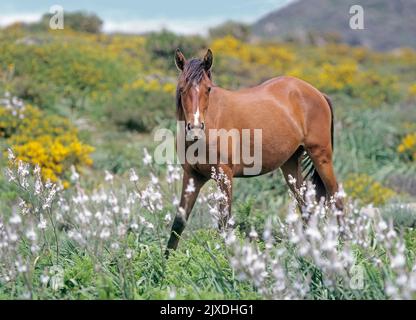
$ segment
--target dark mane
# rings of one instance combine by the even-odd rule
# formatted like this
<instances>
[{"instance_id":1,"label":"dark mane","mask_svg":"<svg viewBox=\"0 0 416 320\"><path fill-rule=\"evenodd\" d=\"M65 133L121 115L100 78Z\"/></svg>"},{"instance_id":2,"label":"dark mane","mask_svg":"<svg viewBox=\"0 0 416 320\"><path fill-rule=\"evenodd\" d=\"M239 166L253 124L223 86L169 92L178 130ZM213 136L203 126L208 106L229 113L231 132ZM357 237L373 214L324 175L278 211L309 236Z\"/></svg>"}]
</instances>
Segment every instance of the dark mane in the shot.
<instances>
[{"instance_id":1,"label":"dark mane","mask_svg":"<svg viewBox=\"0 0 416 320\"><path fill-rule=\"evenodd\" d=\"M182 89L186 91L194 83L199 84L203 78L203 76L205 71L203 59L193 58L186 63L182 72L182 76L184 77L185 81L185 85ZM176 104L177 108L181 107L180 90L179 86L177 86L176 93ZM211 71L206 72L207 76L211 79Z\"/></svg>"}]
</instances>

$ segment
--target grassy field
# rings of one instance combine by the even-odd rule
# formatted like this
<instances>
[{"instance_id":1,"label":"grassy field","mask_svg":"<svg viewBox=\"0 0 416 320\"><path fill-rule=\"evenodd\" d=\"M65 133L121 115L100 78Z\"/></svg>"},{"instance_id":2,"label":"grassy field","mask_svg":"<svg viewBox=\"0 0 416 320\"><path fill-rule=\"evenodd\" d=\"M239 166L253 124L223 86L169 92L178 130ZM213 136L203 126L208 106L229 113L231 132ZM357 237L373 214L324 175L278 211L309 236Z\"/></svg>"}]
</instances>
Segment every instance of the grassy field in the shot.
<instances>
[{"instance_id":1,"label":"grassy field","mask_svg":"<svg viewBox=\"0 0 416 320\"><path fill-rule=\"evenodd\" d=\"M416 293L416 233L414 229L416 221L416 52L408 48L382 53L334 42L316 46L297 43L260 42L216 32L206 37L183 37L166 31L144 35L110 35L71 30L51 31L17 24L0 30L0 141L2 174L0 178L0 299L77 299L355 299L414 298ZM163 254L177 206L182 171L179 167L154 165L144 150L151 156L156 144L153 140L153 130L162 127L175 128L175 94L177 71L173 62L173 52L179 46L187 56L201 56L209 46L214 52L213 76L215 84L232 89L255 85L274 76L289 75L304 79L332 97L335 115L335 167L338 178L344 187L347 217L340 226L336 223L337 210L333 206L313 202L314 186L307 185L301 191L308 201L303 213L311 216L308 226L303 225L280 171L261 177L235 181L233 211L234 227L222 234L215 228L220 196L213 183L205 187L185 231L178 250L167 261Z\"/></svg>"}]
</instances>

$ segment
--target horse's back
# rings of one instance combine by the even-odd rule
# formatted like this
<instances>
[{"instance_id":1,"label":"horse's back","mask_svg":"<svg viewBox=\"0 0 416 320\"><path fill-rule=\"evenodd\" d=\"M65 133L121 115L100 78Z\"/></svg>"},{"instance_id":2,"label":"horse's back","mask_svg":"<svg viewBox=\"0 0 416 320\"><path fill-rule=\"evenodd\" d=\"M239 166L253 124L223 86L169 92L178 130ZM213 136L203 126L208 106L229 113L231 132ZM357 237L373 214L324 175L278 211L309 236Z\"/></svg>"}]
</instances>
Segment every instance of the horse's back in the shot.
<instances>
[{"instance_id":1,"label":"horse's back","mask_svg":"<svg viewBox=\"0 0 416 320\"><path fill-rule=\"evenodd\" d=\"M329 117L329 109L325 99L322 93L310 84L300 79L286 76L280 76L264 82L257 86L236 91L230 91L220 92L215 104L220 103L221 107L213 113L221 112L220 122L216 125L221 127L244 128L262 128L267 125L282 130L286 129L292 132L304 134L307 130L307 126L309 121L322 113Z\"/></svg>"}]
</instances>

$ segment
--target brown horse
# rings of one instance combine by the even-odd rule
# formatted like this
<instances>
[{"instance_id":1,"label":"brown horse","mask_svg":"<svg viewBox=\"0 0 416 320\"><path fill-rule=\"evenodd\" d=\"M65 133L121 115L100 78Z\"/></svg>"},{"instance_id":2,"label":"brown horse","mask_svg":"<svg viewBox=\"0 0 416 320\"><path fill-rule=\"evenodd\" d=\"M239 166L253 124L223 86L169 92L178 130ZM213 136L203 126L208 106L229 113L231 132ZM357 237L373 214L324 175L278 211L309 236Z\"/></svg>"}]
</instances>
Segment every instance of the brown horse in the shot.
<instances>
[{"instance_id":1,"label":"brown horse","mask_svg":"<svg viewBox=\"0 0 416 320\"><path fill-rule=\"evenodd\" d=\"M178 48L175 55L176 65L180 71L177 88L177 120L186 122L186 132L204 131L204 133L211 129L236 129L241 133L243 129L262 129L261 149L262 155L261 169L258 175L270 172L280 167L290 188L299 188L306 177L311 178L316 187L317 199L324 197L328 198L338 192L338 186L334 172L332 160L333 146L333 117L332 106L329 98L308 83L294 77L280 77L269 80L255 87L234 91L225 90L213 84L211 72L213 57L211 50L208 50L204 58L187 60ZM176 249L181 235L202 186L211 178L212 168L223 171L230 182L233 177L245 177L243 164L235 164L230 156L227 163L220 161L214 164L204 163L189 164L185 158L182 193L180 203L180 211L174 220L166 253L169 254L169 249ZM219 182L219 186L226 195L227 202L226 209L230 217L232 197L232 183ZM190 193L186 189L192 178L194 187ZM342 202L337 199L336 206L342 210ZM295 185L289 182L291 176L296 179ZM188 149L195 141L185 142ZM178 134L176 139L185 139L184 135ZM205 140L206 145L210 144L209 138ZM306 163L307 174L303 176Z\"/></svg>"}]
</instances>

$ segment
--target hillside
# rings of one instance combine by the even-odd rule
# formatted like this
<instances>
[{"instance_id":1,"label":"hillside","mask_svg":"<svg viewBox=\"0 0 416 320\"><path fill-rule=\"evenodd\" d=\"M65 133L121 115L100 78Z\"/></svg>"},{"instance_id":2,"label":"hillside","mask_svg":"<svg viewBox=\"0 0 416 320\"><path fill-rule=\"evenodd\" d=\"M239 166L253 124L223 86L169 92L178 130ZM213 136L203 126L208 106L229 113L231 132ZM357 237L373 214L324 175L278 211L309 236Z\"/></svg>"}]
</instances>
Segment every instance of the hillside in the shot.
<instances>
[{"instance_id":1,"label":"hillside","mask_svg":"<svg viewBox=\"0 0 416 320\"><path fill-rule=\"evenodd\" d=\"M253 33L259 37L282 39L294 38L299 39L307 39L310 33L327 34L337 34L343 42L353 45L363 45L378 50L389 50L401 47L416 47L416 0L366 0L357 2L352 0L343 1L337 0L300 0L288 6L270 13L262 18L253 25ZM350 15L349 11L350 5L359 4L364 8L365 30L352 30L349 26Z\"/></svg>"}]
</instances>

